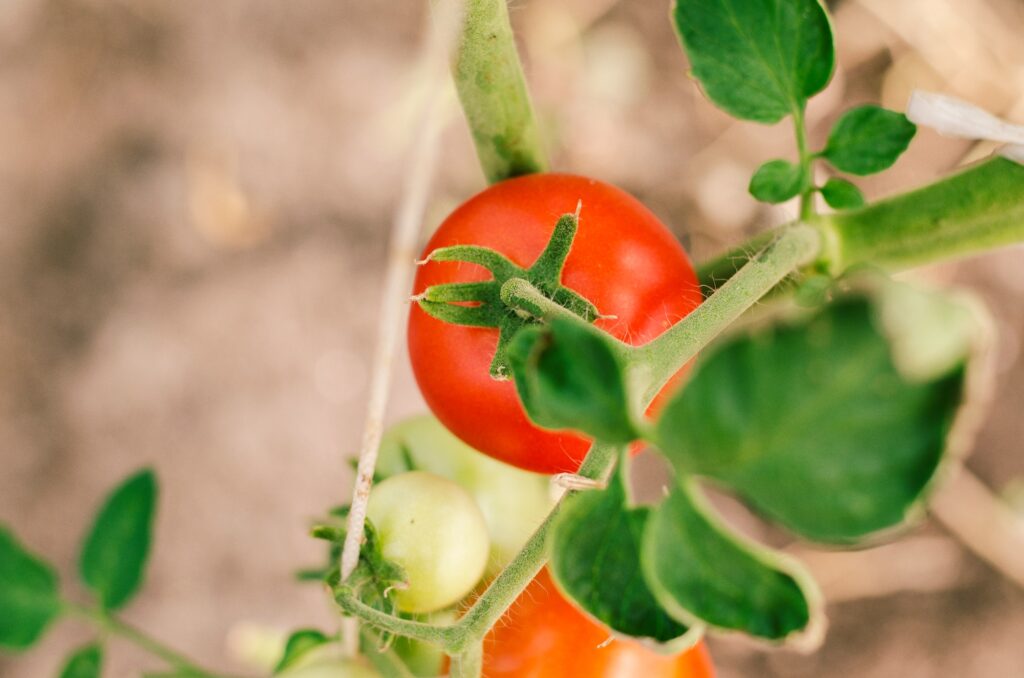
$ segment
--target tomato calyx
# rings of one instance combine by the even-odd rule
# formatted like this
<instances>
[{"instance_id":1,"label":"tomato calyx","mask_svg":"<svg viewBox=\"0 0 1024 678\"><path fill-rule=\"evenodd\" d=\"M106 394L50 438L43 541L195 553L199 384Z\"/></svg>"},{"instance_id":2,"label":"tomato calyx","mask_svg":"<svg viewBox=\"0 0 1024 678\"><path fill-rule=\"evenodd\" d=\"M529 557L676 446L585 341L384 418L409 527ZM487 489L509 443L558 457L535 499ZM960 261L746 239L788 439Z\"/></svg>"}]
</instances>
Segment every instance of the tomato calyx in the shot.
<instances>
[{"instance_id":1,"label":"tomato calyx","mask_svg":"<svg viewBox=\"0 0 1024 678\"><path fill-rule=\"evenodd\" d=\"M546 246L531 266L523 268L493 249L474 245L458 245L434 249L420 264L436 261L464 262L478 265L488 270L493 277L489 281L448 283L431 286L413 298L427 314L441 321L459 325L497 328L499 332L498 346L490 366L491 378L507 381L511 373L506 350L513 336L524 326L540 323L541 312L526 303L509 303L509 295L501 293L510 281L524 281L540 292L543 296L591 324L601 316L594 304L561 282L562 272L579 225L579 207L576 213L567 213L560 217Z\"/></svg>"},{"instance_id":2,"label":"tomato calyx","mask_svg":"<svg viewBox=\"0 0 1024 678\"><path fill-rule=\"evenodd\" d=\"M402 567L384 557L380 535L370 520L366 520L364 528L364 541L360 551L358 564L348 579L342 583L340 573L340 559L346 533L344 521L350 507L344 506L330 510L330 519L312 526L310 533L312 537L328 542L329 546L326 568L318 570L310 570L299 573L300 580L315 580L323 582L334 591L343 589L370 607L394 616L398 611L395 599L391 592L408 586L406 574ZM394 639L393 634L384 634L383 642L388 646Z\"/></svg>"}]
</instances>

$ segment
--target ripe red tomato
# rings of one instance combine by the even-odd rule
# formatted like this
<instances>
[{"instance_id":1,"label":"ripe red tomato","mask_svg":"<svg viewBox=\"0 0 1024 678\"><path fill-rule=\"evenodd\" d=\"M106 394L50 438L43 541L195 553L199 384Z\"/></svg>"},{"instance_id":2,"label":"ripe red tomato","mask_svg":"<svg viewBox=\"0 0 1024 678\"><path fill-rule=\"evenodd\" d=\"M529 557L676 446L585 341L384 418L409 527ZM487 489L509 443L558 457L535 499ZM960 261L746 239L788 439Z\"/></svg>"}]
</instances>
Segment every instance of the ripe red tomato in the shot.
<instances>
[{"instance_id":1,"label":"ripe red tomato","mask_svg":"<svg viewBox=\"0 0 1024 678\"><path fill-rule=\"evenodd\" d=\"M639 201L616 187L585 177L557 174L534 174L494 184L459 207L443 222L426 247L423 256L440 247L470 244L493 248L524 268L531 265L546 245L560 216L582 206L578 231L563 271L562 283L590 300L605 317L595 325L634 345L646 343L692 311L703 300L689 256L669 230ZM416 379L429 407L449 430L473 447L493 457L524 469L545 473L576 472L590 442L575 433L546 431L533 425L522 410L513 382L492 380L488 369L497 347L498 329L460 326L434 319L413 303L408 328L409 351ZM467 263L431 261L420 268L413 289L417 294L434 284L490 280L490 273L479 266Z\"/></svg>"},{"instance_id":2,"label":"ripe red tomato","mask_svg":"<svg viewBox=\"0 0 1024 678\"><path fill-rule=\"evenodd\" d=\"M601 647L611 634L580 611L559 594L545 567L484 639L483 678L564 678L568 676L584 676L588 678L714 678L715 672L707 649L703 641L681 655L669 656L658 654L636 642L617 640Z\"/></svg>"}]
</instances>

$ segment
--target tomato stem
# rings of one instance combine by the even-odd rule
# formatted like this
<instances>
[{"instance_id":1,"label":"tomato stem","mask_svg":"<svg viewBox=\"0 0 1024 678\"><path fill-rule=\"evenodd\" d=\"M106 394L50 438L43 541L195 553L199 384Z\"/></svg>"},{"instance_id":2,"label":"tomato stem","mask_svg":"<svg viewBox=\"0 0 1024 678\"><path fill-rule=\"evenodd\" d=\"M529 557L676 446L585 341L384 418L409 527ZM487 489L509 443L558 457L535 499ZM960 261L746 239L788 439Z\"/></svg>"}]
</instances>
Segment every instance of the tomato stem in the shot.
<instances>
[{"instance_id":1,"label":"tomato stem","mask_svg":"<svg viewBox=\"0 0 1024 678\"><path fill-rule=\"evenodd\" d=\"M877 265L892 271L969 255L1024 241L1024 166L1000 157L996 157L915 190L876 202L860 209L816 216L813 223L823 235L822 248L815 265L836 277L858 264ZM788 225L760 233L739 246L700 265L697 271L702 285L715 289L736 274L741 264L775 238Z\"/></svg>"},{"instance_id":2,"label":"tomato stem","mask_svg":"<svg viewBox=\"0 0 1024 678\"><path fill-rule=\"evenodd\" d=\"M510 308L530 315L538 320L550 320L554 318L563 318L581 326L592 328L591 317L583 317L543 294L538 288L525 279L519 278L512 278L503 284L500 291L500 296L503 303ZM610 337L613 346L624 357L631 347L617 339Z\"/></svg>"},{"instance_id":3,"label":"tomato stem","mask_svg":"<svg viewBox=\"0 0 1024 678\"><path fill-rule=\"evenodd\" d=\"M669 379L713 339L794 270L814 260L819 254L822 238L818 230L810 226L798 223L781 230L774 241L749 260L741 269L690 314L654 340L634 350L630 358L632 371L639 376L643 403L649 403Z\"/></svg>"},{"instance_id":4,"label":"tomato stem","mask_svg":"<svg viewBox=\"0 0 1024 678\"><path fill-rule=\"evenodd\" d=\"M919 189L877 202L858 210L842 212L822 217L823 225L833 232L835 241L826 264L830 273L837 275L856 265L866 263L896 270L965 255L1024 241L1024 166L999 156Z\"/></svg>"},{"instance_id":5,"label":"tomato stem","mask_svg":"<svg viewBox=\"0 0 1024 678\"><path fill-rule=\"evenodd\" d=\"M547 164L510 23L506 0L467 0L465 4L465 18L457 55L453 67L454 82L474 140L481 165L489 182L493 183L519 175L545 171Z\"/></svg>"}]
</instances>

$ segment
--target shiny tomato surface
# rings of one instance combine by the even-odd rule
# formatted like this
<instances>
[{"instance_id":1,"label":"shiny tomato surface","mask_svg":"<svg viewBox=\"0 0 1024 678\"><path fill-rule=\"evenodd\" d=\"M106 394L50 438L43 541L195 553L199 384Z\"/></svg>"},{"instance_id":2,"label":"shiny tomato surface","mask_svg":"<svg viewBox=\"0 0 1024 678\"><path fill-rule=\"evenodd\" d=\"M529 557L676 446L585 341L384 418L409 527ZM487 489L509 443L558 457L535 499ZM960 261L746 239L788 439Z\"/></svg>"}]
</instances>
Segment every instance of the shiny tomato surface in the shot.
<instances>
[{"instance_id":1,"label":"shiny tomato surface","mask_svg":"<svg viewBox=\"0 0 1024 678\"><path fill-rule=\"evenodd\" d=\"M564 268L562 282L591 301L605 317L595 324L634 346L647 343L692 311L703 299L689 257L672 233L641 202L614 186L588 178L559 174L534 174L495 184L461 205L442 223L424 250L424 257L436 248L460 244L485 246L501 252L520 266L529 267L544 249L560 216L573 211L582 202L578 232ZM408 332L410 358L419 387L436 417L460 439L490 456L525 469L544 473L575 472L590 443L575 433L543 430L530 423L518 400L513 382L493 380L488 372L498 341L498 329L452 325L433 318L413 303ZM413 289L417 294L433 284L490 280L490 272L472 263L430 261L419 269Z\"/></svg>"},{"instance_id":2,"label":"shiny tomato surface","mask_svg":"<svg viewBox=\"0 0 1024 678\"><path fill-rule=\"evenodd\" d=\"M618 639L606 644L610 633L578 610L559 593L545 568L524 591L505 615L486 636L484 643L483 678L713 678L715 674L706 646L701 642L685 653L675 656L660 655L636 642Z\"/></svg>"}]
</instances>

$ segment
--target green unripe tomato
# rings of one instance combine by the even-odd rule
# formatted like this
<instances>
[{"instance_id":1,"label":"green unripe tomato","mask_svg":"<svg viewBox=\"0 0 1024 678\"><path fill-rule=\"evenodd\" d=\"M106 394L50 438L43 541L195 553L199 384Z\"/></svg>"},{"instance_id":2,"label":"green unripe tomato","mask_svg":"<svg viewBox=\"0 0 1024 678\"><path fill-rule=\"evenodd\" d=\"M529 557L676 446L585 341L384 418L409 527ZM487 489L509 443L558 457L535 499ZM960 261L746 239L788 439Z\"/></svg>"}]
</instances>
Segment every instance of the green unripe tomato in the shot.
<instances>
[{"instance_id":1,"label":"green unripe tomato","mask_svg":"<svg viewBox=\"0 0 1024 678\"><path fill-rule=\"evenodd\" d=\"M553 506L548 476L521 470L480 453L454 436L435 417L424 415L404 420L388 429L382 440L376 471L385 477L413 469L427 471L455 481L472 495L484 516L490 536L491 551L486 572L487 577L496 575L519 551Z\"/></svg>"},{"instance_id":2,"label":"green unripe tomato","mask_svg":"<svg viewBox=\"0 0 1024 678\"><path fill-rule=\"evenodd\" d=\"M379 483L371 493L367 514L379 533L384 556L405 569L409 588L393 592L398 608L404 612L424 613L445 608L459 601L472 590L483 574L488 558L490 541L483 515L471 496L455 482L432 473L414 471L391 477Z\"/></svg>"}]
</instances>

